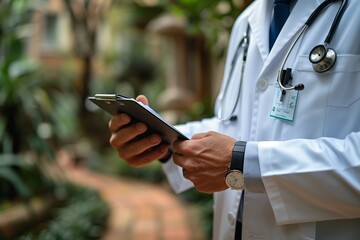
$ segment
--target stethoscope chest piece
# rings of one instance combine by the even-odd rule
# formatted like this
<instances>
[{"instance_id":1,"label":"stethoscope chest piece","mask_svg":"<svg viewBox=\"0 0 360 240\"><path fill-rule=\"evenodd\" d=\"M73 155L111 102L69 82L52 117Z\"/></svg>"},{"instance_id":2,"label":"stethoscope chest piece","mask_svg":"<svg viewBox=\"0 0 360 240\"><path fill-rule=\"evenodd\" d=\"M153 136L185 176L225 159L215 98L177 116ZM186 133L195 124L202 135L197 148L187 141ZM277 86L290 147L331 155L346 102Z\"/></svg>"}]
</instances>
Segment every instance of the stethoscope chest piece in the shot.
<instances>
[{"instance_id":1,"label":"stethoscope chest piece","mask_svg":"<svg viewBox=\"0 0 360 240\"><path fill-rule=\"evenodd\" d=\"M325 45L321 44L314 47L311 51L309 55L309 59L310 61L313 65L313 69L317 72L322 73L327 71L333 67L336 61L337 56L335 51L334 50L330 48L326 48Z\"/></svg>"}]
</instances>

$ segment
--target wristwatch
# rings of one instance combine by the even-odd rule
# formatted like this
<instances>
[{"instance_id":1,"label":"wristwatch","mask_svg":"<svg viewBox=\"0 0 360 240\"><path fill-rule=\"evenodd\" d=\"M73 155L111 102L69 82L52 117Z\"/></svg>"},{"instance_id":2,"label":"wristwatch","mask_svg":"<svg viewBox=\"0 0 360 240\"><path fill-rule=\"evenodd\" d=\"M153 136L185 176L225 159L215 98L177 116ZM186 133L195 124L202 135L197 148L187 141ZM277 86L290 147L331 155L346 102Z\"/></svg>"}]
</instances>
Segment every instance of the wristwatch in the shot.
<instances>
[{"instance_id":1,"label":"wristwatch","mask_svg":"<svg viewBox=\"0 0 360 240\"><path fill-rule=\"evenodd\" d=\"M225 176L225 181L229 188L233 189L234 190L242 190L245 188L243 172L244 157L245 153L246 146L246 142L242 141L239 141L235 143L234 148L232 152L231 163Z\"/></svg>"}]
</instances>

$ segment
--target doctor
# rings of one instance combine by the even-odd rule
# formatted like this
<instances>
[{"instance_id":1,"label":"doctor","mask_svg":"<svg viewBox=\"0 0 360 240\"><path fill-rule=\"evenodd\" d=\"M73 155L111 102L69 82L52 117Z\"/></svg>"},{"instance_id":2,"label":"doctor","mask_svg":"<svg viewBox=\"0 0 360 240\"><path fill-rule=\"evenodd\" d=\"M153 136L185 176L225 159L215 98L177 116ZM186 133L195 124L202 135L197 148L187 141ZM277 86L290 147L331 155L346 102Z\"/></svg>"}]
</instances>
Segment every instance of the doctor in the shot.
<instances>
[{"instance_id":1,"label":"doctor","mask_svg":"<svg viewBox=\"0 0 360 240\"><path fill-rule=\"evenodd\" d=\"M176 127L192 139L187 141L178 141L173 146L173 155L168 153L168 146L161 144L159 136L155 135L141 139L135 138L147 129L143 123L129 126L130 117L123 114L113 117L108 125L112 133L110 143L129 164L137 168L160 158L169 181L176 191L180 192L194 186L200 191L214 194L214 215L213 238L221 240L230 239L264 239L285 240L298 239L351 240L360 239L360 27L360 4L354 0L348 0L330 43L326 43L327 36L342 1L334 1L321 11L309 27L299 34L312 13L324 1L320 0L291 1L290 14L271 48L269 42L269 30L273 12L273 0L256 0L240 15L234 26L230 41L223 83L216 105L217 117L197 122L192 122ZM325 50L334 50L337 54L335 64L325 71L317 72L319 65L309 61L309 53L318 45L325 43ZM278 79L278 69L293 69L287 77ZM147 103L145 96L140 96L137 100ZM297 86L296 90L283 90L280 85L286 89ZM311 58L321 58L316 51ZM327 63L320 63L322 71Z\"/></svg>"}]
</instances>

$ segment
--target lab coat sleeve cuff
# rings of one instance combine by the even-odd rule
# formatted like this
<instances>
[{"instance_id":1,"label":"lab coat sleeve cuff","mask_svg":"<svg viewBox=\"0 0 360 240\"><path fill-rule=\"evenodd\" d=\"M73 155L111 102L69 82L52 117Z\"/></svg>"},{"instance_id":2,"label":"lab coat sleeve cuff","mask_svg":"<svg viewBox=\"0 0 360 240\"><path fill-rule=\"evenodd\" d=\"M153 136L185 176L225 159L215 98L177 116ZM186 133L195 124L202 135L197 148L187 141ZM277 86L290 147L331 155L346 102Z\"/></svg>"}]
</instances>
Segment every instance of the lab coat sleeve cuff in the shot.
<instances>
[{"instance_id":1,"label":"lab coat sleeve cuff","mask_svg":"<svg viewBox=\"0 0 360 240\"><path fill-rule=\"evenodd\" d=\"M246 190L257 193L264 193L265 191L264 183L263 182L261 176L260 166L258 154L258 143L256 142L247 142L244 161L244 177Z\"/></svg>"},{"instance_id":2,"label":"lab coat sleeve cuff","mask_svg":"<svg viewBox=\"0 0 360 240\"><path fill-rule=\"evenodd\" d=\"M193 187L193 186L192 182L187 179L184 178L182 172L182 168L181 168L173 163L172 157L170 160L165 163L161 164L166 175L169 183L176 193L180 193L185 191Z\"/></svg>"}]
</instances>

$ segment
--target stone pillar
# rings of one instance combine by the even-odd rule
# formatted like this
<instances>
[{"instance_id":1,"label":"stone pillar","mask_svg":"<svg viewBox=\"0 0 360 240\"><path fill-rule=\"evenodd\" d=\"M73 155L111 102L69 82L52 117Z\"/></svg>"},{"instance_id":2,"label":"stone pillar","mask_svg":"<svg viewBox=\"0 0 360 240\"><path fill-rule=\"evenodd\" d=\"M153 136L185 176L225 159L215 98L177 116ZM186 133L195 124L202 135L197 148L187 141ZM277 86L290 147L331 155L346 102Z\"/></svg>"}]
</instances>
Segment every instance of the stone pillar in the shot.
<instances>
[{"instance_id":1,"label":"stone pillar","mask_svg":"<svg viewBox=\"0 0 360 240\"><path fill-rule=\"evenodd\" d=\"M188 120L183 117L194 102L199 99L210 89L211 83L204 70L205 65L204 60L209 60L204 57L204 45L202 37L192 37L187 35L186 30L186 23L185 19L178 18L171 15L163 15L149 23L148 30L152 33L159 34L169 46L168 52L166 54L168 61L166 67L166 89L159 97L159 105L162 110L162 114L166 119L172 123L182 122ZM205 79L209 80L206 84Z\"/></svg>"}]
</instances>

